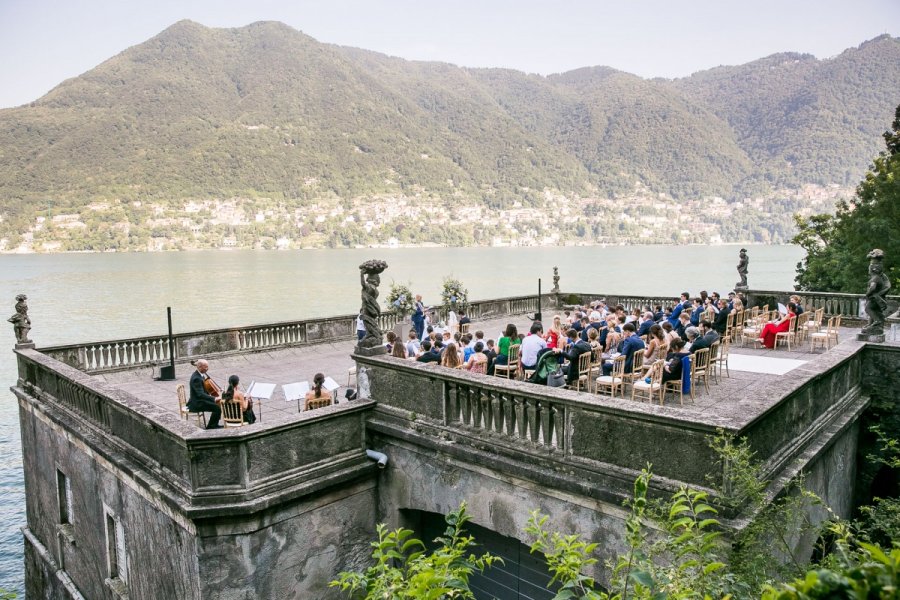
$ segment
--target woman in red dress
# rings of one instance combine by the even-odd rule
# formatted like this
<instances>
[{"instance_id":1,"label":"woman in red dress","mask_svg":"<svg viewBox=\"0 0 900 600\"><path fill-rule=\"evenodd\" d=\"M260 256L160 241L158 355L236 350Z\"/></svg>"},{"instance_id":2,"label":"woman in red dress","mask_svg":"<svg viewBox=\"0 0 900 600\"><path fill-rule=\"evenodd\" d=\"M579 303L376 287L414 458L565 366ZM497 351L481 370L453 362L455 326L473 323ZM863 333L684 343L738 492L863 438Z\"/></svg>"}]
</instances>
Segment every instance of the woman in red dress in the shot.
<instances>
[{"instance_id":1,"label":"woman in red dress","mask_svg":"<svg viewBox=\"0 0 900 600\"><path fill-rule=\"evenodd\" d=\"M762 330L760 337L757 341L768 349L774 349L775 346L776 334L788 331L790 324L790 318L797 315L797 306L792 302L788 302L788 312L780 320L767 323Z\"/></svg>"}]
</instances>

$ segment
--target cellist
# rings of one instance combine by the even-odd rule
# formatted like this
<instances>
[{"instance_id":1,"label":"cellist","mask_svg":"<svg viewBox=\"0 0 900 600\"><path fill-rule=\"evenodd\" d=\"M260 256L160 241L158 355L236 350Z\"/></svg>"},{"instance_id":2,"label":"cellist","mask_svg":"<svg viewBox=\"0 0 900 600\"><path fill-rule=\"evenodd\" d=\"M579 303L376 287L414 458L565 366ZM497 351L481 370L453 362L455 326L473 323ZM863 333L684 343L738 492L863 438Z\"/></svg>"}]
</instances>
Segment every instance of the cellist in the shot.
<instances>
[{"instance_id":1,"label":"cellist","mask_svg":"<svg viewBox=\"0 0 900 600\"><path fill-rule=\"evenodd\" d=\"M218 405L221 401L221 392L219 391L214 395L208 392L208 386L215 390L219 389L207 374L209 366L206 360L201 359L195 362L196 369L190 379L190 397L187 404L188 410L192 412L209 412L210 414L206 429L215 429L220 428L221 407Z\"/></svg>"}]
</instances>

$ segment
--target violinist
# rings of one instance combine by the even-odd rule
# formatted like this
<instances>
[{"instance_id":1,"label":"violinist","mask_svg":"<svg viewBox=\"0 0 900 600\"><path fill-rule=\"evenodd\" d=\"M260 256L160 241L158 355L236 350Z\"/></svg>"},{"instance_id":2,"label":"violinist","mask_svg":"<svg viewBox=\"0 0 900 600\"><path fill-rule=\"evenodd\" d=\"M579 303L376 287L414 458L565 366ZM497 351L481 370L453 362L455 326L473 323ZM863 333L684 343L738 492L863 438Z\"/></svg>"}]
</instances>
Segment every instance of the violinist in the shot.
<instances>
[{"instance_id":1,"label":"violinist","mask_svg":"<svg viewBox=\"0 0 900 600\"><path fill-rule=\"evenodd\" d=\"M196 370L192 375L190 381L190 397L186 407L192 412L209 412L210 416L206 429L215 429L220 428L221 407L218 405L221 401L221 391L207 374L209 366L207 361L202 359L195 362Z\"/></svg>"},{"instance_id":2,"label":"violinist","mask_svg":"<svg viewBox=\"0 0 900 600\"><path fill-rule=\"evenodd\" d=\"M228 386L225 392L221 395L223 401L234 401L240 403L243 414L243 421L249 424L255 423L256 419L253 409L253 403L252 398L247 395L239 389L240 380L238 375L231 375L228 380Z\"/></svg>"}]
</instances>

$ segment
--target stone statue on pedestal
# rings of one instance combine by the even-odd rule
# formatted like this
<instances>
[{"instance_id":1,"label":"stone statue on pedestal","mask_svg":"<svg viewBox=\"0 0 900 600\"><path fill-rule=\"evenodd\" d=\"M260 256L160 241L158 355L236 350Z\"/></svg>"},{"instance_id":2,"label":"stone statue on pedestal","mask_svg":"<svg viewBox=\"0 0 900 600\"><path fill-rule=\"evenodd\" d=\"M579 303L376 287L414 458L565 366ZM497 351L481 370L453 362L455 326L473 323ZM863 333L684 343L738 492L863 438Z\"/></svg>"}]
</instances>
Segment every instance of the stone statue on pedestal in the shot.
<instances>
[{"instance_id":1,"label":"stone statue on pedestal","mask_svg":"<svg viewBox=\"0 0 900 600\"><path fill-rule=\"evenodd\" d=\"M739 255L739 262L737 266L737 271L741 280L735 285L735 290L748 290L748 285L747 280L749 259L746 248L741 248Z\"/></svg>"},{"instance_id":2,"label":"stone statue on pedestal","mask_svg":"<svg viewBox=\"0 0 900 600\"><path fill-rule=\"evenodd\" d=\"M28 316L27 296L24 294L19 294L16 297L15 311L17 312L7 320L13 324L17 345L32 344L32 340L28 338L28 334L31 328L31 322Z\"/></svg>"},{"instance_id":3,"label":"stone statue on pedestal","mask_svg":"<svg viewBox=\"0 0 900 600\"><path fill-rule=\"evenodd\" d=\"M366 329L365 336L358 342L357 349L367 350L371 353L378 353L377 349L385 350L382 344L382 333L379 326L380 308L378 302L380 275L388 266L385 261L377 260L370 260L360 265L361 296L362 300L361 317Z\"/></svg>"},{"instance_id":4,"label":"stone statue on pedestal","mask_svg":"<svg viewBox=\"0 0 900 600\"><path fill-rule=\"evenodd\" d=\"M558 267L554 266L553 271L553 282L554 286L550 293L558 294L560 292L559 283L560 278L558 272Z\"/></svg>"},{"instance_id":5,"label":"stone statue on pedestal","mask_svg":"<svg viewBox=\"0 0 900 600\"><path fill-rule=\"evenodd\" d=\"M864 338L868 341L884 341L884 325L887 306L886 296L891 287L890 279L885 275L883 266L884 252L879 249L873 249L866 257L870 259L869 268L869 280L866 295L866 304L865 311L869 317L869 324L863 328L859 337Z\"/></svg>"}]
</instances>

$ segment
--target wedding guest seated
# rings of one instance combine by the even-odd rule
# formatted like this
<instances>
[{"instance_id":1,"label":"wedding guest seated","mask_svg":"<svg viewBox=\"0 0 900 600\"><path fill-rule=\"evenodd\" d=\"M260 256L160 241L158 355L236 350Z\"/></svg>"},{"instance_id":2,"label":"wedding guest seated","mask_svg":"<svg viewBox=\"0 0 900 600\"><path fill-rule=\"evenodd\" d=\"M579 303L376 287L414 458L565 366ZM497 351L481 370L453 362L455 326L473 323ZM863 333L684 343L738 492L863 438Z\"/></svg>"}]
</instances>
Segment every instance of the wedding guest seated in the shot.
<instances>
[{"instance_id":1,"label":"wedding guest seated","mask_svg":"<svg viewBox=\"0 0 900 600\"><path fill-rule=\"evenodd\" d=\"M513 324L508 324L498 342L497 351L497 356L494 361L494 365L508 365L509 351L510 346L518 343L518 334L516 326Z\"/></svg>"},{"instance_id":2,"label":"wedding guest seated","mask_svg":"<svg viewBox=\"0 0 900 600\"><path fill-rule=\"evenodd\" d=\"M775 346L776 334L782 332L787 332L790 325L790 318L796 315L797 305L793 302L788 302L788 312L779 319L768 323L764 326L757 342L769 349L774 349Z\"/></svg>"},{"instance_id":3,"label":"wedding guest seated","mask_svg":"<svg viewBox=\"0 0 900 600\"><path fill-rule=\"evenodd\" d=\"M607 316L606 322L606 326L600 333L600 342L603 346L606 353L610 352L617 347L622 338L623 329L618 326L618 319L615 315L611 314Z\"/></svg>"},{"instance_id":4,"label":"wedding guest seated","mask_svg":"<svg viewBox=\"0 0 900 600\"><path fill-rule=\"evenodd\" d=\"M474 373L486 374L488 363L488 357L483 353L484 347L481 342L477 342L471 355L465 363L465 367L464 368Z\"/></svg>"},{"instance_id":5,"label":"wedding guest seated","mask_svg":"<svg viewBox=\"0 0 900 600\"><path fill-rule=\"evenodd\" d=\"M485 344L484 335L484 331L479 330L474 333L474 338L470 341L469 346L473 348L477 342L482 342L483 346Z\"/></svg>"},{"instance_id":6,"label":"wedding guest seated","mask_svg":"<svg viewBox=\"0 0 900 600\"><path fill-rule=\"evenodd\" d=\"M659 360L665 359L669 348L669 343L661 326L657 324L653 324L650 329L648 337L649 342L644 351L644 365L650 365Z\"/></svg>"},{"instance_id":7,"label":"wedding guest seated","mask_svg":"<svg viewBox=\"0 0 900 600\"><path fill-rule=\"evenodd\" d=\"M420 343L414 329L411 329L408 336L408 340L406 344L407 357L414 357L418 355L420 350Z\"/></svg>"},{"instance_id":8,"label":"wedding guest seated","mask_svg":"<svg viewBox=\"0 0 900 600\"><path fill-rule=\"evenodd\" d=\"M569 329L565 334L569 342L565 351L558 347L553 351L568 359L568 364L561 367L566 374L567 384L572 385L579 377L579 359L581 355L591 352L591 348L590 344L580 339L577 332L573 329Z\"/></svg>"},{"instance_id":9,"label":"wedding guest seated","mask_svg":"<svg viewBox=\"0 0 900 600\"><path fill-rule=\"evenodd\" d=\"M454 342L450 342L442 352L440 364L445 367L452 368L460 368L462 365L461 357L458 348Z\"/></svg>"},{"instance_id":10,"label":"wedding guest seated","mask_svg":"<svg viewBox=\"0 0 900 600\"><path fill-rule=\"evenodd\" d=\"M599 341L599 333L597 329L591 328L588 332L588 338L587 343L591 346L592 350L599 350L602 354L603 348Z\"/></svg>"},{"instance_id":11,"label":"wedding guest seated","mask_svg":"<svg viewBox=\"0 0 900 600\"><path fill-rule=\"evenodd\" d=\"M664 319L665 315L662 305L656 305L654 309L654 320L658 323Z\"/></svg>"},{"instance_id":12,"label":"wedding guest seated","mask_svg":"<svg viewBox=\"0 0 900 600\"><path fill-rule=\"evenodd\" d=\"M682 378L683 370L683 358L691 354L685 350L685 342L679 338L672 342L670 346L669 351L666 357L666 362L663 368L663 375L662 379L663 383L670 381L677 381Z\"/></svg>"},{"instance_id":13,"label":"wedding guest seated","mask_svg":"<svg viewBox=\"0 0 900 600\"><path fill-rule=\"evenodd\" d=\"M684 339L687 340L687 336L686 332L687 328L691 327L690 322L690 315L686 312L681 312L674 326L674 330Z\"/></svg>"},{"instance_id":14,"label":"wedding guest seated","mask_svg":"<svg viewBox=\"0 0 900 600\"><path fill-rule=\"evenodd\" d=\"M386 342L385 346L389 354L391 354L393 346L397 339L396 334L392 331L388 331L386 334L387 344Z\"/></svg>"},{"instance_id":15,"label":"wedding guest seated","mask_svg":"<svg viewBox=\"0 0 900 600\"><path fill-rule=\"evenodd\" d=\"M703 302L701 298L698 297L693 299L693 308L690 315L690 324L693 326L699 326L699 324L704 308Z\"/></svg>"},{"instance_id":16,"label":"wedding guest seated","mask_svg":"<svg viewBox=\"0 0 900 600\"><path fill-rule=\"evenodd\" d=\"M701 336L706 339L710 346L720 339L720 335L714 328L710 321L703 319L700 323L699 331Z\"/></svg>"},{"instance_id":17,"label":"wedding guest seated","mask_svg":"<svg viewBox=\"0 0 900 600\"><path fill-rule=\"evenodd\" d=\"M637 332L638 338L648 334L651 328L654 324L654 316L652 312L646 310L640 320L639 325Z\"/></svg>"},{"instance_id":18,"label":"wedding guest seated","mask_svg":"<svg viewBox=\"0 0 900 600\"><path fill-rule=\"evenodd\" d=\"M440 362L441 358L440 353L433 351L431 341L426 339L421 344L421 348L422 352L416 360L423 363Z\"/></svg>"},{"instance_id":19,"label":"wedding guest seated","mask_svg":"<svg viewBox=\"0 0 900 600\"><path fill-rule=\"evenodd\" d=\"M661 326L670 344L676 339L680 339L684 341L679 334L668 321L664 321Z\"/></svg>"},{"instance_id":20,"label":"wedding guest seated","mask_svg":"<svg viewBox=\"0 0 900 600\"><path fill-rule=\"evenodd\" d=\"M795 305L795 313L798 317L804 313L804 310L802 306L801 299L799 295L790 295L789 301Z\"/></svg>"},{"instance_id":21,"label":"wedding guest seated","mask_svg":"<svg viewBox=\"0 0 900 600\"><path fill-rule=\"evenodd\" d=\"M460 342L460 346L459 346L462 351L463 357L463 361L467 362L469 358L474 351L474 347L470 343L473 337L471 334L466 334L462 336Z\"/></svg>"},{"instance_id":22,"label":"wedding guest seated","mask_svg":"<svg viewBox=\"0 0 900 600\"><path fill-rule=\"evenodd\" d=\"M623 339L619 345L618 352L626 357L624 368L626 373L631 371L633 364L634 353L645 348L644 342L640 338L635 335L636 331L633 324L629 323L622 326L622 333ZM603 374L609 376L612 370L613 361L606 361L603 365Z\"/></svg>"},{"instance_id":23,"label":"wedding guest seated","mask_svg":"<svg viewBox=\"0 0 900 600\"><path fill-rule=\"evenodd\" d=\"M393 344L390 354L393 357L404 359L406 359L408 355L407 356L406 346L398 341Z\"/></svg>"},{"instance_id":24,"label":"wedding guest seated","mask_svg":"<svg viewBox=\"0 0 900 600\"><path fill-rule=\"evenodd\" d=\"M497 353L494 339L488 339L485 347L484 353L488 359L487 372L488 375L493 375L493 368L497 357Z\"/></svg>"},{"instance_id":25,"label":"wedding guest seated","mask_svg":"<svg viewBox=\"0 0 900 600\"><path fill-rule=\"evenodd\" d=\"M433 340L434 332L434 328L430 325L425 328L422 340L429 339Z\"/></svg>"},{"instance_id":26,"label":"wedding guest seated","mask_svg":"<svg viewBox=\"0 0 900 600\"><path fill-rule=\"evenodd\" d=\"M543 327L540 321L534 321L531 326L529 335L522 341L520 350L521 362L523 369L533 369L537 362L539 352L548 347L542 336L543 332Z\"/></svg>"},{"instance_id":27,"label":"wedding guest seated","mask_svg":"<svg viewBox=\"0 0 900 600\"><path fill-rule=\"evenodd\" d=\"M718 300L718 311L712 325L714 330L720 335L724 335L727 328L727 322L730 312L727 301L723 299Z\"/></svg>"},{"instance_id":28,"label":"wedding guest seated","mask_svg":"<svg viewBox=\"0 0 900 600\"><path fill-rule=\"evenodd\" d=\"M470 324L471 320L467 315L465 311L461 310L459 314L459 325Z\"/></svg>"},{"instance_id":29,"label":"wedding guest seated","mask_svg":"<svg viewBox=\"0 0 900 600\"><path fill-rule=\"evenodd\" d=\"M709 341L702 337L698 328L691 326L686 329L686 333L690 347L690 353L693 354L698 350L711 347Z\"/></svg>"}]
</instances>

